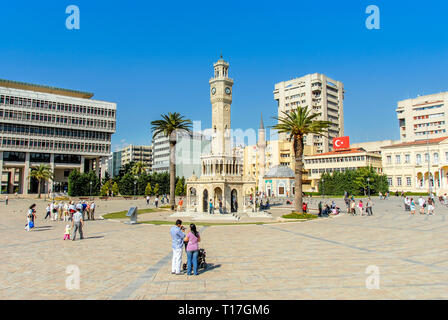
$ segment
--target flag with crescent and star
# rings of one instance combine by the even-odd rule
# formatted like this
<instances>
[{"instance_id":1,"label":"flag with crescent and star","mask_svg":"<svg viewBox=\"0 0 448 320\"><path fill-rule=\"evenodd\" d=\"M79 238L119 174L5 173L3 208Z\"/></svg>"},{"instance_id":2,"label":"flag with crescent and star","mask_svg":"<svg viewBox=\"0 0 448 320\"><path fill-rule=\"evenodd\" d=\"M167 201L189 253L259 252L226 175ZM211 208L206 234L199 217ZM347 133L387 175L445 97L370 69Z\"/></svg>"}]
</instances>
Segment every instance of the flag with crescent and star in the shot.
<instances>
[{"instance_id":1,"label":"flag with crescent and star","mask_svg":"<svg viewBox=\"0 0 448 320\"><path fill-rule=\"evenodd\" d=\"M347 136L343 137L341 137L333 138L333 148L336 149L349 149L350 147L349 141L349 137Z\"/></svg>"}]
</instances>

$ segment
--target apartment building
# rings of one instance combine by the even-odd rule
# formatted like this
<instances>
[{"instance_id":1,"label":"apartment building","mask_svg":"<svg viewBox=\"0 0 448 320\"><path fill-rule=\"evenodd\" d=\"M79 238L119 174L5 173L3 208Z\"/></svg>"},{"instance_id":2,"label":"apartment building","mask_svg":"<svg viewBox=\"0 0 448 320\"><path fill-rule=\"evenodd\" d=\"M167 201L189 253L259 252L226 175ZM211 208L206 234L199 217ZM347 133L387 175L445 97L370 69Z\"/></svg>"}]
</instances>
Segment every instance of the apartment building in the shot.
<instances>
[{"instance_id":1,"label":"apartment building","mask_svg":"<svg viewBox=\"0 0 448 320\"><path fill-rule=\"evenodd\" d=\"M32 167L41 164L48 164L54 172L54 180L41 184L41 192L60 192L67 191L68 183L68 176L73 169L79 169L81 172L95 170L98 176L104 176L106 169L106 160L111 151L111 137L116 129L116 104L111 102L92 100L93 93L72 90L0 79L0 157L1 187L2 193L18 193L22 194L37 193L38 183L35 179L30 179L29 174Z\"/></svg>"},{"instance_id":2,"label":"apartment building","mask_svg":"<svg viewBox=\"0 0 448 320\"><path fill-rule=\"evenodd\" d=\"M305 136L305 145L316 147L316 153L322 153L332 151L332 138L344 136L344 127L343 102L345 93L343 83L329 78L323 74L315 73L306 75L302 77L282 82L275 84L274 94L274 98L278 103L278 117L284 117L283 112L289 113L290 111L299 107L303 107L307 106L312 112L321 114L318 120L330 121L331 125L328 131L329 138L312 134ZM284 134L279 134L279 140L284 140L287 138Z\"/></svg>"},{"instance_id":3,"label":"apartment building","mask_svg":"<svg viewBox=\"0 0 448 320\"><path fill-rule=\"evenodd\" d=\"M128 163L133 162L142 162L147 172L152 172L152 146L138 146L132 144L121 150L121 167Z\"/></svg>"},{"instance_id":4,"label":"apartment building","mask_svg":"<svg viewBox=\"0 0 448 320\"><path fill-rule=\"evenodd\" d=\"M418 140L439 138L447 135L448 123L448 91L440 93L416 97L416 98L399 101L396 111L399 124L400 136L401 142L409 142Z\"/></svg>"}]
</instances>

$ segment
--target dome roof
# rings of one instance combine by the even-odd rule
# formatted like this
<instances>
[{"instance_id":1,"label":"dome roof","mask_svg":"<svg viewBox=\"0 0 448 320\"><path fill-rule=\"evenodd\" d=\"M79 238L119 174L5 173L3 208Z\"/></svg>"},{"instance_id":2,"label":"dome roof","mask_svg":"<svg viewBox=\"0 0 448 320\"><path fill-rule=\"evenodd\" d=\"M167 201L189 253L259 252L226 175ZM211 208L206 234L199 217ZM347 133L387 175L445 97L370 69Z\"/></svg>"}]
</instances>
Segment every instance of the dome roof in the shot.
<instances>
[{"instance_id":1,"label":"dome roof","mask_svg":"<svg viewBox=\"0 0 448 320\"><path fill-rule=\"evenodd\" d=\"M264 177L267 178L294 178L295 176L294 171L290 168L287 166L279 165L271 168Z\"/></svg>"}]
</instances>

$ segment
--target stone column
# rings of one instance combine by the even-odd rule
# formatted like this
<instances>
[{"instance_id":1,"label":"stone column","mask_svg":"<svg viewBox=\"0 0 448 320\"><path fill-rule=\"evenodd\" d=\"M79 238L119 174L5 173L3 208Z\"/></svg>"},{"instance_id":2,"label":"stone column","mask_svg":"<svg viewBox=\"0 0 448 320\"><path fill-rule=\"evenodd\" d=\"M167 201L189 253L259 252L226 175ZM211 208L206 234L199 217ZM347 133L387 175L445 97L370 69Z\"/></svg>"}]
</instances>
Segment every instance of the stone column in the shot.
<instances>
[{"instance_id":1,"label":"stone column","mask_svg":"<svg viewBox=\"0 0 448 320\"><path fill-rule=\"evenodd\" d=\"M100 164L101 158L99 157L98 156L95 160L95 173L98 178L100 177Z\"/></svg>"},{"instance_id":2,"label":"stone column","mask_svg":"<svg viewBox=\"0 0 448 320\"><path fill-rule=\"evenodd\" d=\"M55 178L55 172L54 157L54 153L50 154L50 167L53 174L53 179ZM48 192L54 193L54 180L50 180L49 181L49 187Z\"/></svg>"},{"instance_id":3,"label":"stone column","mask_svg":"<svg viewBox=\"0 0 448 320\"><path fill-rule=\"evenodd\" d=\"M85 157L83 156L81 156L81 160L80 173L84 173L85 163Z\"/></svg>"},{"instance_id":4,"label":"stone column","mask_svg":"<svg viewBox=\"0 0 448 320\"><path fill-rule=\"evenodd\" d=\"M28 194L30 180L29 176L30 170L30 153L28 152L27 151L25 159L25 163L23 173L23 178L22 193L26 195Z\"/></svg>"},{"instance_id":5,"label":"stone column","mask_svg":"<svg viewBox=\"0 0 448 320\"><path fill-rule=\"evenodd\" d=\"M106 161L107 158L105 157L101 157L101 178L102 180L105 176L106 170L107 170Z\"/></svg>"}]
</instances>

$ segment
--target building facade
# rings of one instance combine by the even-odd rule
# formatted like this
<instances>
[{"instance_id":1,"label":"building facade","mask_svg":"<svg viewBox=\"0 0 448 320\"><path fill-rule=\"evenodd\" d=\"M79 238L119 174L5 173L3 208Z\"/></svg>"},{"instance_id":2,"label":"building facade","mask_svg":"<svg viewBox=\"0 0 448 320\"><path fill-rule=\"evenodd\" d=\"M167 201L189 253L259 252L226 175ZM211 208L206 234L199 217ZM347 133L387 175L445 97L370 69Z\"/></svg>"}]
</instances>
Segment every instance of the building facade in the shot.
<instances>
[{"instance_id":1,"label":"building facade","mask_svg":"<svg viewBox=\"0 0 448 320\"><path fill-rule=\"evenodd\" d=\"M322 174L324 173L343 172L347 170L355 170L361 168L365 168L372 167L378 173L382 173L382 159L381 155L375 152L369 152L361 148L351 148L349 149L343 149L321 154L317 154L310 156L305 156L304 165L305 170L308 172L308 177L311 182L310 189L303 191L309 191L318 192L318 184Z\"/></svg>"},{"instance_id":2,"label":"building facade","mask_svg":"<svg viewBox=\"0 0 448 320\"><path fill-rule=\"evenodd\" d=\"M416 140L431 139L447 136L448 123L448 91L436 94L422 96L412 99L403 100L398 102L398 106L396 110L399 124L400 136L401 142L411 142Z\"/></svg>"},{"instance_id":3,"label":"building facade","mask_svg":"<svg viewBox=\"0 0 448 320\"><path fill-rule=\"evenodd\" d=\"M108 159L108 173L113 177L119 175L119 172L122 166L121 165L122 161L121 163L122 152L120 151L116 151L112 153L112 154Z\"/></svg>"},{"instance_id":4,"label":"building facade","mask_svg":"<svg viewBox=\"0 0 448 320\"><path fill-rule=\"evenodd\" d=\"M382 163L384 174L388 176L389 187L391 191L419 192L430 192L440 195L448 192L448 136L425 140L418 140L410 142L406 142L382 147Z\"/></svg>"},{"instance_id":5,"label":"building facade","mask_svg":"<svg viewBox=\"0 0 448 320\"><path fill-rule=\"evenodd\" d=\"M152 146L137 146L132 144L121 150L121 168L126 164L133 162L142 162L147 172L152 172Z\"/></svg>"},{"instance_id":6,"label":"building facade","mask_svg":"<svg viewBox=\"0 0 448 320\"><path fill-rule=\"evenodd\" d=\"M163 134L159 134L155 136L152 142L153 158L152 170L157 173L168 172L169 170L170 157L169 142L169 138L162 135Z\"/></svg>"},{"instance_id":7,"label":"building facade","mask_svg":"<svg viewBox=\"0 0 448 320\"><path fill-rule=\"evenodd\" d=\"M104 176L106 169L106 160L111 151L111 135L116 131L116 103L94 100L91 93L32 84L5 80L0 80L0 156L1 188L3 193L18 193L22 194L37 193L37 181L29 177L30 169L40 164L48 164L54 173L54 180L41 184L41 192L62 192L67 191L68 183L68 176L73 169L78 169L82 172L95 170L98 176Z\"/></svg>"},{"instance_id":8,"label":"building facade","mask_svg":"<svg viewBox=\"0 0 448 320\"><path fill-rule=\"evenodd\" d=\"M329 78L323 74L315 73L298 78L278 83L275 85L274 94L274 98L278 103L278 117L284 117L283 111L287 113L300 106L303 107L307 106L312 112L321 114L317 120L331 121L331 125L328 131L328 137L310 134L305 137L305 144L309 146L315 146L317 154L332 151L332 138L344 136L344 126L343 103L345 93L343 83ZM279 134L279 140L285 140L287 137L283 134Z\"/></svg>"}]
</instances>

